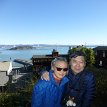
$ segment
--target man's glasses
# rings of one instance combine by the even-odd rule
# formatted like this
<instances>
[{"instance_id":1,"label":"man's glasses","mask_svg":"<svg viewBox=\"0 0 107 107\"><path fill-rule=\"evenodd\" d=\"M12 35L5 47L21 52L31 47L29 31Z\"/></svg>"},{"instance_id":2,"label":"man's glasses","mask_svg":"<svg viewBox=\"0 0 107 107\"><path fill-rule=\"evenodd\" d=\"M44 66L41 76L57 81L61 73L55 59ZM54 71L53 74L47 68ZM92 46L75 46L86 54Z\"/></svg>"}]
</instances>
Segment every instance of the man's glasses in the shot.
<instances>
[{"instance_id":1,"label":"man's glasses","mask_svg":"<svg viewBox=\"0 0 107 107\"><path fill-rule=\"evenodd\" d=\"M58 72L59 71L63 70L65 72L69 71L68 70L68 68L60 68L55 66Z\"/></svg>"}]
</instances>

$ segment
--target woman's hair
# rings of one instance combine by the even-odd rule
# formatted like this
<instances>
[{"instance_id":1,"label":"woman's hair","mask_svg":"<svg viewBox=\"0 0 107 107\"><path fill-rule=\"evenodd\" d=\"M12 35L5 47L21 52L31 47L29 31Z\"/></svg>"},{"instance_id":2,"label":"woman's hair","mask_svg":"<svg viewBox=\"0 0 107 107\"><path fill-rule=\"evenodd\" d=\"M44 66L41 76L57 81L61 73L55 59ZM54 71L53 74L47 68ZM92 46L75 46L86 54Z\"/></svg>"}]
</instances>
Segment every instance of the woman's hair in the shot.
<instances>
[{"instance_id":1,"label":"woman's hair","mask_svg":"<svg viewBox=\"0 0 107 107\"><path fill-rule=\"evenodd\" d=\"M67 59L63 57L56 57L56 58L52 60L51 65L54 66L57 61L62 61L68 64Z\"/></svg>"},{"instance_id":2,"label":"woman's hair","mask_svg":"<svg viewBox=\"0 0 107 107\"><path fill-rule=\"evenodd\" d=\"M78 56L83 56L85 59L86 56L84 52L80 51L77 51L73 53L70 55L70 58L76 58Z\"/></svg>"},{"instance_id":3,"label":"woman's hair","mask_svg":"<svg viewBox=\"0 0 107 107\"><path fill-rule=\"evenodd\" d=\"M84 58L84 60L85 64L87 60L86 55L84 52L80 51L76 51L70 55L70 60L73 58L75 58L79 56L83 56Z\"/></svg>"}]
</instances>

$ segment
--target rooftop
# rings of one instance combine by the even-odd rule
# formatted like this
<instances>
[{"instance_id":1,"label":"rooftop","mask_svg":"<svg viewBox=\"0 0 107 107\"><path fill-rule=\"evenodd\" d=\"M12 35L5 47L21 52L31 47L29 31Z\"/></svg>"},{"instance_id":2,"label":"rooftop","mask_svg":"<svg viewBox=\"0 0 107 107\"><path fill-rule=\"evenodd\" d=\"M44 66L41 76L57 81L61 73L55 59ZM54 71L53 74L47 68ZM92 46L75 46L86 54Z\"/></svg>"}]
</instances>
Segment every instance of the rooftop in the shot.
<instances>
[{"instance_id":1,"label":"rooftop","mask_svg":"<svg viewBox=\"0 0 107 107\"><path fill-rule=\"evenodd\" d=\"M8 71L10 66L10 62L8 61L3 61L1 62L0 63L0 71Z\"/></svg>"},{"instance_id":2,"label":"rooftop","mask_svg":"<svg viewBox=\"0 0 107 107\"><path fill-rule=\"evenodd\" d=\"M98 47L94 48L94 50L107 50L107 46L96 46Z\"/></svg>"}]
</instances>

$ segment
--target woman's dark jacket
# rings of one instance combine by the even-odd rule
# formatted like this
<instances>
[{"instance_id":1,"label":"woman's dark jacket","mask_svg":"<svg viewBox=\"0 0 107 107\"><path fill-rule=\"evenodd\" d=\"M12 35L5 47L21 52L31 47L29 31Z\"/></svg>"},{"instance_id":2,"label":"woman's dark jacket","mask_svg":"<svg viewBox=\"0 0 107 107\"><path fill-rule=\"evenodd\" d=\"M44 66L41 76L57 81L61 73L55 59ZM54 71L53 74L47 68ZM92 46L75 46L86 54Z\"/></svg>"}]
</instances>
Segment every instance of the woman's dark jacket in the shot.
<instances>
[{"instance_id":1,"label":"woman's dark jacket","mask_svg":"<svg viewBox=\"0 0 107 107\"><path fill-rule=\"evenodd\" d=\"M32 107L61 107L60 101L61 103L62 93L63 93L65 84L68 82L68 78L66 77L65 77L62 79L60 84L57 84L54 79L52 73L51 69L49 72L49 75L50 81L40 80L35 84L32 94Z\"/></svg>"},{"instance_id":2,"label":"woman's dark jacket","mask_svg":"<svg viewBox=\"0 0 107 107\"><path fill-rule=\"evenodd\" d=\"M75 75L71 72L73 71L69 71L68 75L67 76L69 80L70 81L66 84L65 89L65 93L63 97L63 99L66 98L68 98L68 96L74 97L74 101L76 102L76 106L74 107L90 107L92 99L93 99L95 92L95 82L94 77L92 73L93 72L86 71L82 71L82 72Z\"/></svg>"}]
</instances>

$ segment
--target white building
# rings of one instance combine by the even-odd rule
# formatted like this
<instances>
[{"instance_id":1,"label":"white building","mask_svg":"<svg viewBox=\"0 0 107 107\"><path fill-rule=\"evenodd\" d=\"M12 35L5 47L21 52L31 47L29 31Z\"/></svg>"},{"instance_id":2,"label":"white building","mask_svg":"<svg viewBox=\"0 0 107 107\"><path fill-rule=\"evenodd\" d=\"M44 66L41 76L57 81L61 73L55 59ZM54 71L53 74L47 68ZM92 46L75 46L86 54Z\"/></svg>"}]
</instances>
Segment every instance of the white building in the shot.
<instances>
[{"instance_id":1,"label":"white building","mask_svg":"<svg viewBox=\"0 0 107 107\"><path fill-rule=\"evenodd\" d=\"M12 70L12 62L7 61L4 61L0 62L0 86L5 86L6 84L9 80L9 75Z\"/></svg>"}]
</instances>

